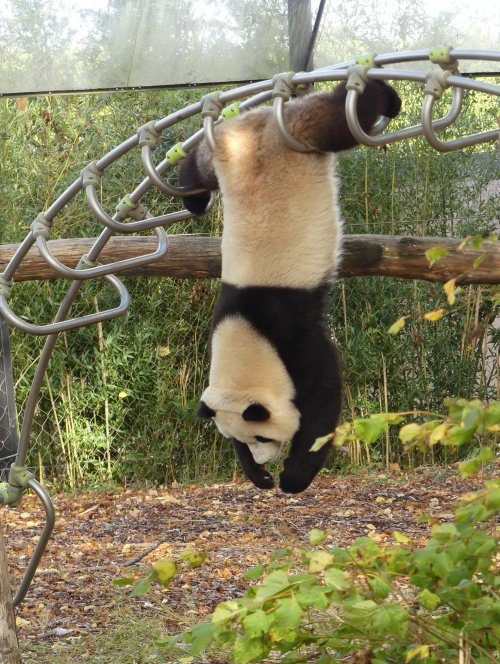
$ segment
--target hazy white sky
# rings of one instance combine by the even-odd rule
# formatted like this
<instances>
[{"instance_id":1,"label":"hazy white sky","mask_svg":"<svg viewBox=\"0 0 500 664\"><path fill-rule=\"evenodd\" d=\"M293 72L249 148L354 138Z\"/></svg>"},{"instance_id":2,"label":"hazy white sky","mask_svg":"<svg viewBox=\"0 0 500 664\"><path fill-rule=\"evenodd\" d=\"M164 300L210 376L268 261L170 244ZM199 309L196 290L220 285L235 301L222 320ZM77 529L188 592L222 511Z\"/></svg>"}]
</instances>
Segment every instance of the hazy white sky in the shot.
<instances>
[{"instance_id":1,"label":"hazy white sky","mask_svg":"<svg viewBox=\"0 0 500 664\"><path fill-rule=\"evenodd\" d=\"M110 11L108 0L43 0L43 15L66 20L74 35L69 41L53 29L40 39L40 31L31 41L22 17L37 15L37 0L0 0L0 23L9 27L0 31L0 93L7 93L118 87L240 80L272 77L277 66L287 66L286 39L276 40L277 34L286 35L287 23L284 11L273 23L268 13L256 29L258 43L244 46L243 34L239 39L239 22L231 12L244 6L241 2L231 3L218 0L131 0L123 1L123 13L116 14L116 7L111 20L105 20ZM405 48L422 49L447 43L457 48L500 50L500 2L495 0L327 0L315 65L324 66L352 58L365 50L375 50L380 53L400 50L404 42ZM165 21L174 26L179 15L190 36L185 43L167 36ZM411 37L396 43L398 25L404 25ZM249 8L258 9L259 0L247 0ZM190 21L186 6L195 9L191 16L201 20ZM227 34L220 36L225 20L230 25ZM500 66L488 64L488 71L500 71ZM95 12L103 12L103 21L95 20ZM320 0L312 0L313 15ZM85 18L85 10L94 12L94 17ZM97 43L101 60L94 59ZM108 31L100 38L100 25ZM398 21L398 11L404 14L403 22ZM253 20L258 21L260 15L257 10ZM241 57L242 47L249 53ZM448 13L446 20L441 19L444 11ZM44 57L36 51L43 48ZM376 24L377 30L369 30Z\"/></svg>"}]
</instances>

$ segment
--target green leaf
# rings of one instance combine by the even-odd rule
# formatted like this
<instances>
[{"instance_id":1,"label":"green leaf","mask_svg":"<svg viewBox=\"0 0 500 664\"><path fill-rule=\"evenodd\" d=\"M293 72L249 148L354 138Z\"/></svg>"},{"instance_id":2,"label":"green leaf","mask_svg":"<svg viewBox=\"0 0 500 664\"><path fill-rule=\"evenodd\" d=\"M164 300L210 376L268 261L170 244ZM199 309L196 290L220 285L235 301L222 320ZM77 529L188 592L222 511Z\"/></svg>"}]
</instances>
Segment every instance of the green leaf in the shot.
<instances>
[{"instance_id":1,"label":"green leaf","mask_svg":"<svg viewBox=\"0 0 500 664\"><path fill-rule=\"evenodd\" d=\"M408 628L408 613L407 609L395 603L386 603L377 605L377 609L373 614L372 621L373 619L372 627L374 632L374 636L385 639L392 636L393 637L404 638Z\"/></svg>"},{"instance_id":2,"label":"green leaf","mask_svg":"<svg viewBox=\"0 0 500 664\"><path fill-rule=\"evenodd\" d=\"M429 249L424 253L429 263L429 267L431 267L442 258L448 255L449 252L446 248L437 246L439 247L434 247Z\"/></svg>"},{"instance_id":3,"label":"green leaf","mask_svg":"<svg viewBox=\"0 0 500 664\"><path fill-rule=\"evenodd\" d=\"M267 633L273 621L273 618L261 609L257 609L245 616L242 620L242 624L248 637L258 637Z\"/></svg>"},{"instance_id":4,"label":"green leaf","mask_svg":"<svg viewBox=\"0 0 500 664\"><path fill-rule=\"evenodd\" d=\"M277 570L272 572L269 576L265 578L261 585L258 588L256 594L256 598L261 600L269 598L276 594L281 593L291 586L289 576L284 570Z\"/></svg>"},{"instance_id":5,"label":"green leaf","mask_svg":"<svg viewBox=\"0 0 500 664\"><path fill-rule=\"evenodd\" d=\"M316 573L322 571L332 564L334 560L333 555L326 551L320 550L311 552L308 557L309 561L309 572Z\"/></svg>"},{"instance_id":6,"label":"green leaf","mask_svg":"<svg viewBox=\"0 0 500 664\"><path fill-rule=\"evenodd\" d=\"M421 660L427 659L429 657L430 647L429 645L420 645L413 648L409 648L406 653L405 664L417 658Z\"/></svg>"},{"instance_id":7,"label":"green leaf","mask_svg":"<svg viewBox=\"0 0 500 664\"><path fill-rule=\"evenodd\" d=\"M175 576L177 572L177 565L173 560L166 558L159 560L152 565L156 573L157 580L161 585L166 587Z\"/></svg>"},{"instance_id":8,"label":"green leaf","mask_svg":"<svg viewBox=\"0 0 500 664\"><path fill-rule=\"evenodd\" d=\"M300 605L294 596L293 597L281 599L277 608L273 615L278 624L282 627L289 630L294 630L300 625L304 612Z\"/></svg>"},{"instance_id":9,"label":"green leaf","mask_svg":"<svg viewBox=\"0 0 500 664\"><path fill-rule=\"evenodd\" d=\"M319 437L316 439L311 447L310 446L309 452L317 452L325 446L332 443L334 436L334 432L333 432L321 437Z\"/></svg>"},{"instance_id":10,"label":"green leaf","mask_svg":"<svg viewBox=\"0 0 500 664\"><path fill-rule=\"evenodd\" d=\"M425 608L432 610L436 608L442 602L439 596L433 593L426 588L416 596L420 604Z\"/></svg>"},{"instance_id":11,"label":"green leaf","mask_svg":"<svg viewBox=\"0 0 500 664\"><path fill-rule=\"evenodd\" d=\"M200 567L205 561L208 554L204 551L195 551L191 549L186 549L180 553L180 557L186 562L187 562L190 568L192 569Z\"/></svg>"},{"instance_id":12,"label":"green leaf","mask_svg":"<svg viewBox=\"0 0 500 664\"><path fill-rule=\"evenodd\" d=\"M481 235L477 234L471 240L469 244L474 249L478 249L482 247L484 243L484 239Z\"/></svg>"},{"instance_id":13,"label":"green leaf","mask_svg":"<svg viewBox=\"0 0 500 664\"><path fill-rule=\"evenodd\" d=\"M135 597L144 595L148 592L151 586L153 574L150 574L144 578L139 580L134 586L132 590L131 595Z\"/></svg>"},{"instance_id":14,"label":"green leaf","mask_svg":"<svg viewBox=\"0 0 500 664\"><path fill-rule=\"evenodd\" d=\"M113 585L120 586L125 586L132 585L135 583L136 579L133 577L121 577L123 578L113 579L112 581Z\"/></svg>"},{"instance_id":15,"label":"green leaf","mask_svg":"<svg viewBox=\"0 0 500 664\"><path fill-rule=\"evenodd\" d=\"M434 526L432 529L432 537L439 542L449 542L455 539L458 533L457 527L452 523L447 523Z\"/></svg>"},{"instance_id":16,"label":"green leaf","mask_svg":"<svg viewBox=\"0 0 500 664\"><path fill-rule=\"evenodd\" d=\"M315 546L319 544L325 540L328 534L324 531L315 528L310 531L309 536L310 545Z\"/></svg>"},{"instance_id":17,"label":"green leaf","mask_svg":"<svg viewBox=\"0 0 500 664\"><path fill-rule=\"evenodd\" d=\"M341 591L349 588L349 583L347 582L343 571L337 568L333 567L327 570L326 570L323 577L326 585L330 588Z\"/></svg>"},{"instance_id":18,"label":"green leaf","mask_svg":"<svg viewBox=\"0 0 500 664\"><path fill-rule=\"evenodd\" d=\"M450 443L454 445L461 445L471 441L477 428L468 429L464 427L459 426L455 426L450 428L449 432L447 437Z\"/></svg>"},{"instance_id":19,"label":"green leaf","mask_svg":"<svg viewBox=\"0 0 500 664\"><path fill-rule=\"evenodd\" d=\"M319 611L324 611L328 606L329 602L324 592L322 592L317 586L310 588L304 588L297 592L295 596L301 607L305 609L309 608L313 608Z\"/></svg>"},{"instance_id":20,"label":"green leaf","mask_svg":"<svg viewBox=\"0 0 500 664\"><path fill-rule=\"evenodd\" d=\"M394 531L393 534L394 539L398 542L403 544L407 544L411 541L410 538L399 531Z\"/></svg>"},{"instance_id":21,"label":"green leaf","mask_svg":"<svg viewBox=\"0 0 500 664\"><path fill-rule=\"evenodd\" d=\"M447 553L443 552L435 555L432 566L434 572L439 578L445 579L453 569L453 562Z\"/></svg>"},{"instance_id":22,"label":"green leaf","mask_svg":"<svg viewBox=\"0 0 500 664\"><path fill-rule=\"evenodd\" d=\"M391 591L391 587L389 583L383 579L379 577L374 577L369 580L369 584L375 596L379 599L385 599L389 595Z\"/></svg>"},{"instance_id":23,"label":"green leaf","mask_svg":"<svg viewBox=\"0 0 500 664\"><path fill-rule=\"evenodd\" d=\"M372 417L367 419L354 419L353 424L354 430L356 434L361 440L367 444L373 444L387 429L387 422L379 418Z\"/></svg>"},{"instance_id":24,"label":"green leaf","mask_svg":"<svg viewBox=\"0 0 500 664\"><path fill-rule=\"evenodd\" d=\"M216 626L213 624L204 622L195 625L189 633L189 642L191 646L190 651L191 655L197 655L207 648L214 638L216 630Z\"/></svg>"},{"instance_id":25,"label":"green leaf","mask_svg":"<svg viewBox=\"0 0 500 664\"><path fill-rule=\"evenodd\" d=\"M485 499L485 504L488 509L493 510L500 510L500 487L488 490Z\"/></svg>"},{"instance_id":26,"label":"green leaf","mask_svg":"<svg viewBox=\"0 0 500 664\"><path fill-rule=\"evenodd\" d=\"M238 616L240 612L240 608L238 602L231 600L220 602L220 604L215 609L211 619L212 624L217 625L222 625L225 623L230 623L234 618Z\"/></svg>"},{"instance_id":27,"label":"green leaf","mask_svg":"<svg viewBox=\"0 0 500 664\"><path fill-rule=\"evenodd\" d=\"M267 652L259 638L248 638L247 635L239 638L235 641L233 653L236 664L246 664L251 661L261 659Z\"/></svg>"},{"instance_id":28,"label":"green leaf","mask_svg":"<svg viewBox=\"0 0 500 664\"><path fill-rule=\"evenodd\" d=\"M378 605L372 600L363 600L344 607L344 612L346 621L355 627L359 628L366 629L367 625L373 624L373 617L378 609Z\"/></svg>"},{"instance_id":29,"label":"green leaf","mask_svg":"<svg viewBox=\"0 0 500 664\"><path fill-rule=\"evenodd\" d=\"M402 442L408 442L414 440L421 432L421 426L416 423L409 423L401 428L399 432L399 437Z\"/></svg>"},{"instance_id":30,"label":"green leaf","mask_svg":"<svg viewBox=\"0 0 500 664\"><path fill-rule=\"evenodd\" d=\"M264 569L264 567L261 563L257 565L252 567L248 569L246 573L244 575L244 579L247 580L255 580L259 578L260 578L263 573Z\"/></svg>"}]
</instances>

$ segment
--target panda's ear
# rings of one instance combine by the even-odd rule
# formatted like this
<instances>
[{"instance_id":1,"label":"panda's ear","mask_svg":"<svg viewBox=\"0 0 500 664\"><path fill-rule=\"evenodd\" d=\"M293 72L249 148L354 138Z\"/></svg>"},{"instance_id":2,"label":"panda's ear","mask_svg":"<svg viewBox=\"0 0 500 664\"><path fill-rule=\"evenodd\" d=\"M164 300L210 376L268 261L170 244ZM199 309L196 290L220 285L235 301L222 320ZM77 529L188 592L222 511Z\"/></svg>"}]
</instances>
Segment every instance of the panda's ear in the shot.
<instances>
[{"instance_id":1,"label":"panda's ear","mask_svg":"<svg viewBox=\"0 0 500 664\"><path fill-rule=\"evenodd\" d=\"M335 152L347 149L356 145L357 141L352 135L348 127L345 110L345 101L347 94L346 85L344 81L331 92L306 95L296 102L285 106L285 117L288 128L295 138L315 150L327 152ZM368 82L363 93L357 99L357 113L360 124L364 131L368 132L374 125L378 117L382 115L393 118L399 113L401 106L401 101L395 90L383 81L373 80Z\"/></svg>"},{"instance_id":2,"label":"panda's ear","mask_svg":"<svg viewBox=\"0 0 500 664\"><path fill-rule=\"evenodd\" d=\"M207 419L211 418L215 416L216 412L208 406L207 405L204 401L200 401L200 402L197 409L196 414L199 418Z\"/></svg>"},{"instance_id":3,"label":"panda's ear","mask_svg":"<svg viewBox=\"0 0 500 664\"><path fill-rule=\"evenodd\" d=\"M179 181L180 185L195 189L203 188L207 190L195 195L181 198L185 207L194 214L201 215L206 211L210 198L210 192L219 189L218 181L213 167L212 152L206 143L202 142L195 149L188 153L185 159L181 162L179 172Z\"/></svg>"},{"instance_id":4,"label":"panda's ear","mask_svg":"<svg viewBox=\"0 0 500 664\"><path fill-rule=\"evenodd\" d=\"M257 403L252 404L245 409L242 414L242 418L246 421L264 421L269 419L270 413L267 408L261 404Z\"/></svg>"}]
</instances>

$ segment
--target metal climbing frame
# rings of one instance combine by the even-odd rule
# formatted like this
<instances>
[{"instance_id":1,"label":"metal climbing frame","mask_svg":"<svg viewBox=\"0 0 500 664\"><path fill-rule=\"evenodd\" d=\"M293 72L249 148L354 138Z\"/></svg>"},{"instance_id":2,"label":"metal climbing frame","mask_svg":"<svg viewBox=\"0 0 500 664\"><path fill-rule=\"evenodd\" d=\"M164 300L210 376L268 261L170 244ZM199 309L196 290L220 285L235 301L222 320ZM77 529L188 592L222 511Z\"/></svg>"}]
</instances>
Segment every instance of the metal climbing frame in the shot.
<instances>
[{"instance_id":1,"label":"metal climbing frame","mask_svg":"<svg viewBox=\"0 0 500 664\"><path fill-rule=\"evenodd\" d=\"M168 116L140 127L136 134L98 160L89 164L58 199L34 220L27 236L0 277L0 314L11 324L30 334L47 336L26 404L15 462L11 468L8 481L0 486L0 502L12 506L19 505L24 489L31 488L39 495L47 515L46 524L14 601L18 605L25 596L53 527L54 512L50 498L25 465L28 446L35 410L45 372L59 333L68 330L121 316L127 310L130 300L127 290L115 274L128 268L157 260L168 251L168 241L164 228L193 216L185 209L152 218L140 201L152 186L170 197L194 195L197 191L173 186L165 177L204 136L212 149L216 141L213 125L272 99L275 119L281 135L291 148L301 151L309 150L289 133L284 117L284 105L292 95L306 92L313 83L347 81L346 113L350 130L361 144L377 146L421 135L438 151L448 151L499 139L498 128L444 141L435 132L451 125L460 114L465 91L476 91L500 96L500 86L460 75L459 60L500 61L500 51L461 50L446 47L412 52L368 55L310 72L279 74L272 79L243 86L232 90L206 95L197 102ZM70 279L71 283L52 324L40 325L28 322L14 313L9 302L16 270L34 244L41 255L62 277ZM370 79L417 82L424 86L420 124L384 134L388 120L383 117L369 136L361 129L356 112L357 99ZM48 242L53 221L69 201L83 191L92 216L103 225L103 230L88 253L82 256L76 268L66 267L50 252ZM136 189L120 201L112 217L100 204L98 193L105 169L134 148L139 148L146 176ZM107 264L99 264L99 255L110 238L117 233L130 233L152 229L158 238L156 252ZM84 280L101 278L117 292L120 302L115 308L74 318L68 317L71 306ZM202 115L203 127L185 141L174 145L158 165L154 165L153 154L163 130L197 114ZM442 118L433 119L434 103L448 87L453 91L450 108ZM384 66L417 61L429 63L428 72L396 68L385 69Z\"/></svg>"}]
</instances>

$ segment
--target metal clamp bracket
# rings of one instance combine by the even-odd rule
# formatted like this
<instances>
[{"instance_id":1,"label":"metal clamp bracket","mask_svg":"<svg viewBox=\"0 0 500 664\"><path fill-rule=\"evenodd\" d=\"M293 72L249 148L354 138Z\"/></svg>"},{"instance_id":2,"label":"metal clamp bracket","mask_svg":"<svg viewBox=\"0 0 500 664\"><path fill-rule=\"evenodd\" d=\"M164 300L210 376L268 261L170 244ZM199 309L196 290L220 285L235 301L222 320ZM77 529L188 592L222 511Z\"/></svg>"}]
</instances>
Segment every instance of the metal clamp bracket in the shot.
<instances>
[{"instance_id":1,"label":"metal clamp bracket","mask_svg":"<svg viewBox=\"0 0 500 664\"><path fill-rule=\"evenodd\" d=\"M137 132L138 138L138 144L141 148L146 145L154 150L158 143L161 134L162 133L155 129L155 121L151 121L143 126L139 128Z\"/></svg>"},{"instance_id":2,"label":"metal clamp bracket","mask_svg":"<svg viewBox=\"0 0 500 664\"><path fill-rule=\"evenodd\" d=\"M92 186L96 188L100 186L102 178L103 172L97 168L97 162L94 160L81 170L82 185L84 189L89 186Z\"/></svg>"},{"instance_id":3,"label":"metal clamp bracket","mask_svg":"<svg viewBox=\"0 0 500 664\"><path fill-rule=\"evenodd\" d=\"M187 157L187 153L184 151L182 142L178 142L172 147L167 151L166 156L167 163L171 166L175 166Z\"/></svg>"},{"instance_id":4,"label":"metal clamp bracket","mask_svg":"<svg viewBox=\"0 0 500 664\"><path fill-rule=\"evenodd\" d=\"M449 70L441 69L443 70L435 70L429 71L426 75L425 95L432 95L433 99L438 99L441 97L444 90L450 87L447 81L452 72Z\"/></svg>"},{"instance_id":5,"label":"metal clamp bracket","mask_svg":"<svg viewBox=\"0 0 500 664\"><path fill-rule=\"evenodd\" d=\"M291 95L295 88L292 80L294 75L293 71L277 75L273 79L274 85L272 93L273 103L273 114L281 136L286 144L293 150L304 153L312 151L310 147L301 142L294 137L288 129L284 115L284 108L285 102L289 100Z\"/></svg>"},{"instance_id":6,"label":"metal clamp bracket","mask_svg":"<svg viewBox=\"0 0 500 664\"><path fill-rule=\"evenodd\" d=\"M7 279L0 273L0 296L4 297L7 301L11 296L11 291L13 283L13 279Z\"/></svg>"},{"instance_id":7,"label":"metal clamp bracket","mask_svg":"<svg viewBox=\"0 0 500 664\"><path fill-rule=\"evenodd\" d=\"M121 219L131 218L135 221L140 221L146 219L148 215L147 209L141 204L132 200L130 194L126 194L116 206L116 214Z\"/></svg>"},{"instance_id":8,"label":"metal clamp bracket","mask_svg":"<svg viewBox=\"0 0 500 664\"><path fill-rule=\"evenodd\" d=\"M30 227L32 235L36 239L41 235L46 240L50 240L50 233L52 225L52 222L45 217L44 213L40 213L32 223Z\"/></svg>"},{"instance_id":9,"label":"metal clamp bracket","mask_svg":"<svg viewBox=\"0 0 500 664\"><path fill-rule=\"evenodd\" d=\"M219 117L224 104L220 100L221 92L215 92L204 96L201 100L202 106L201 114L203 118L203 126L205 138L211 150L215 150L216 144L214 129L215 122Z\"/></svg>"},{"instance_id":10,"label":"metal clamp bracket","mask_svg":"<svg viewBox=\"0 0 500 664\"><path fill-rule=\"evenodd\" d=\"M8 482L4 482L0 484L0 504L8 505L14 507L20 504L24 490L28 487L29 483L34 477L33 473L28 470L26 466L19 466L14 463L11 465L9 473Z\"/></svg>"}]
</instances>

